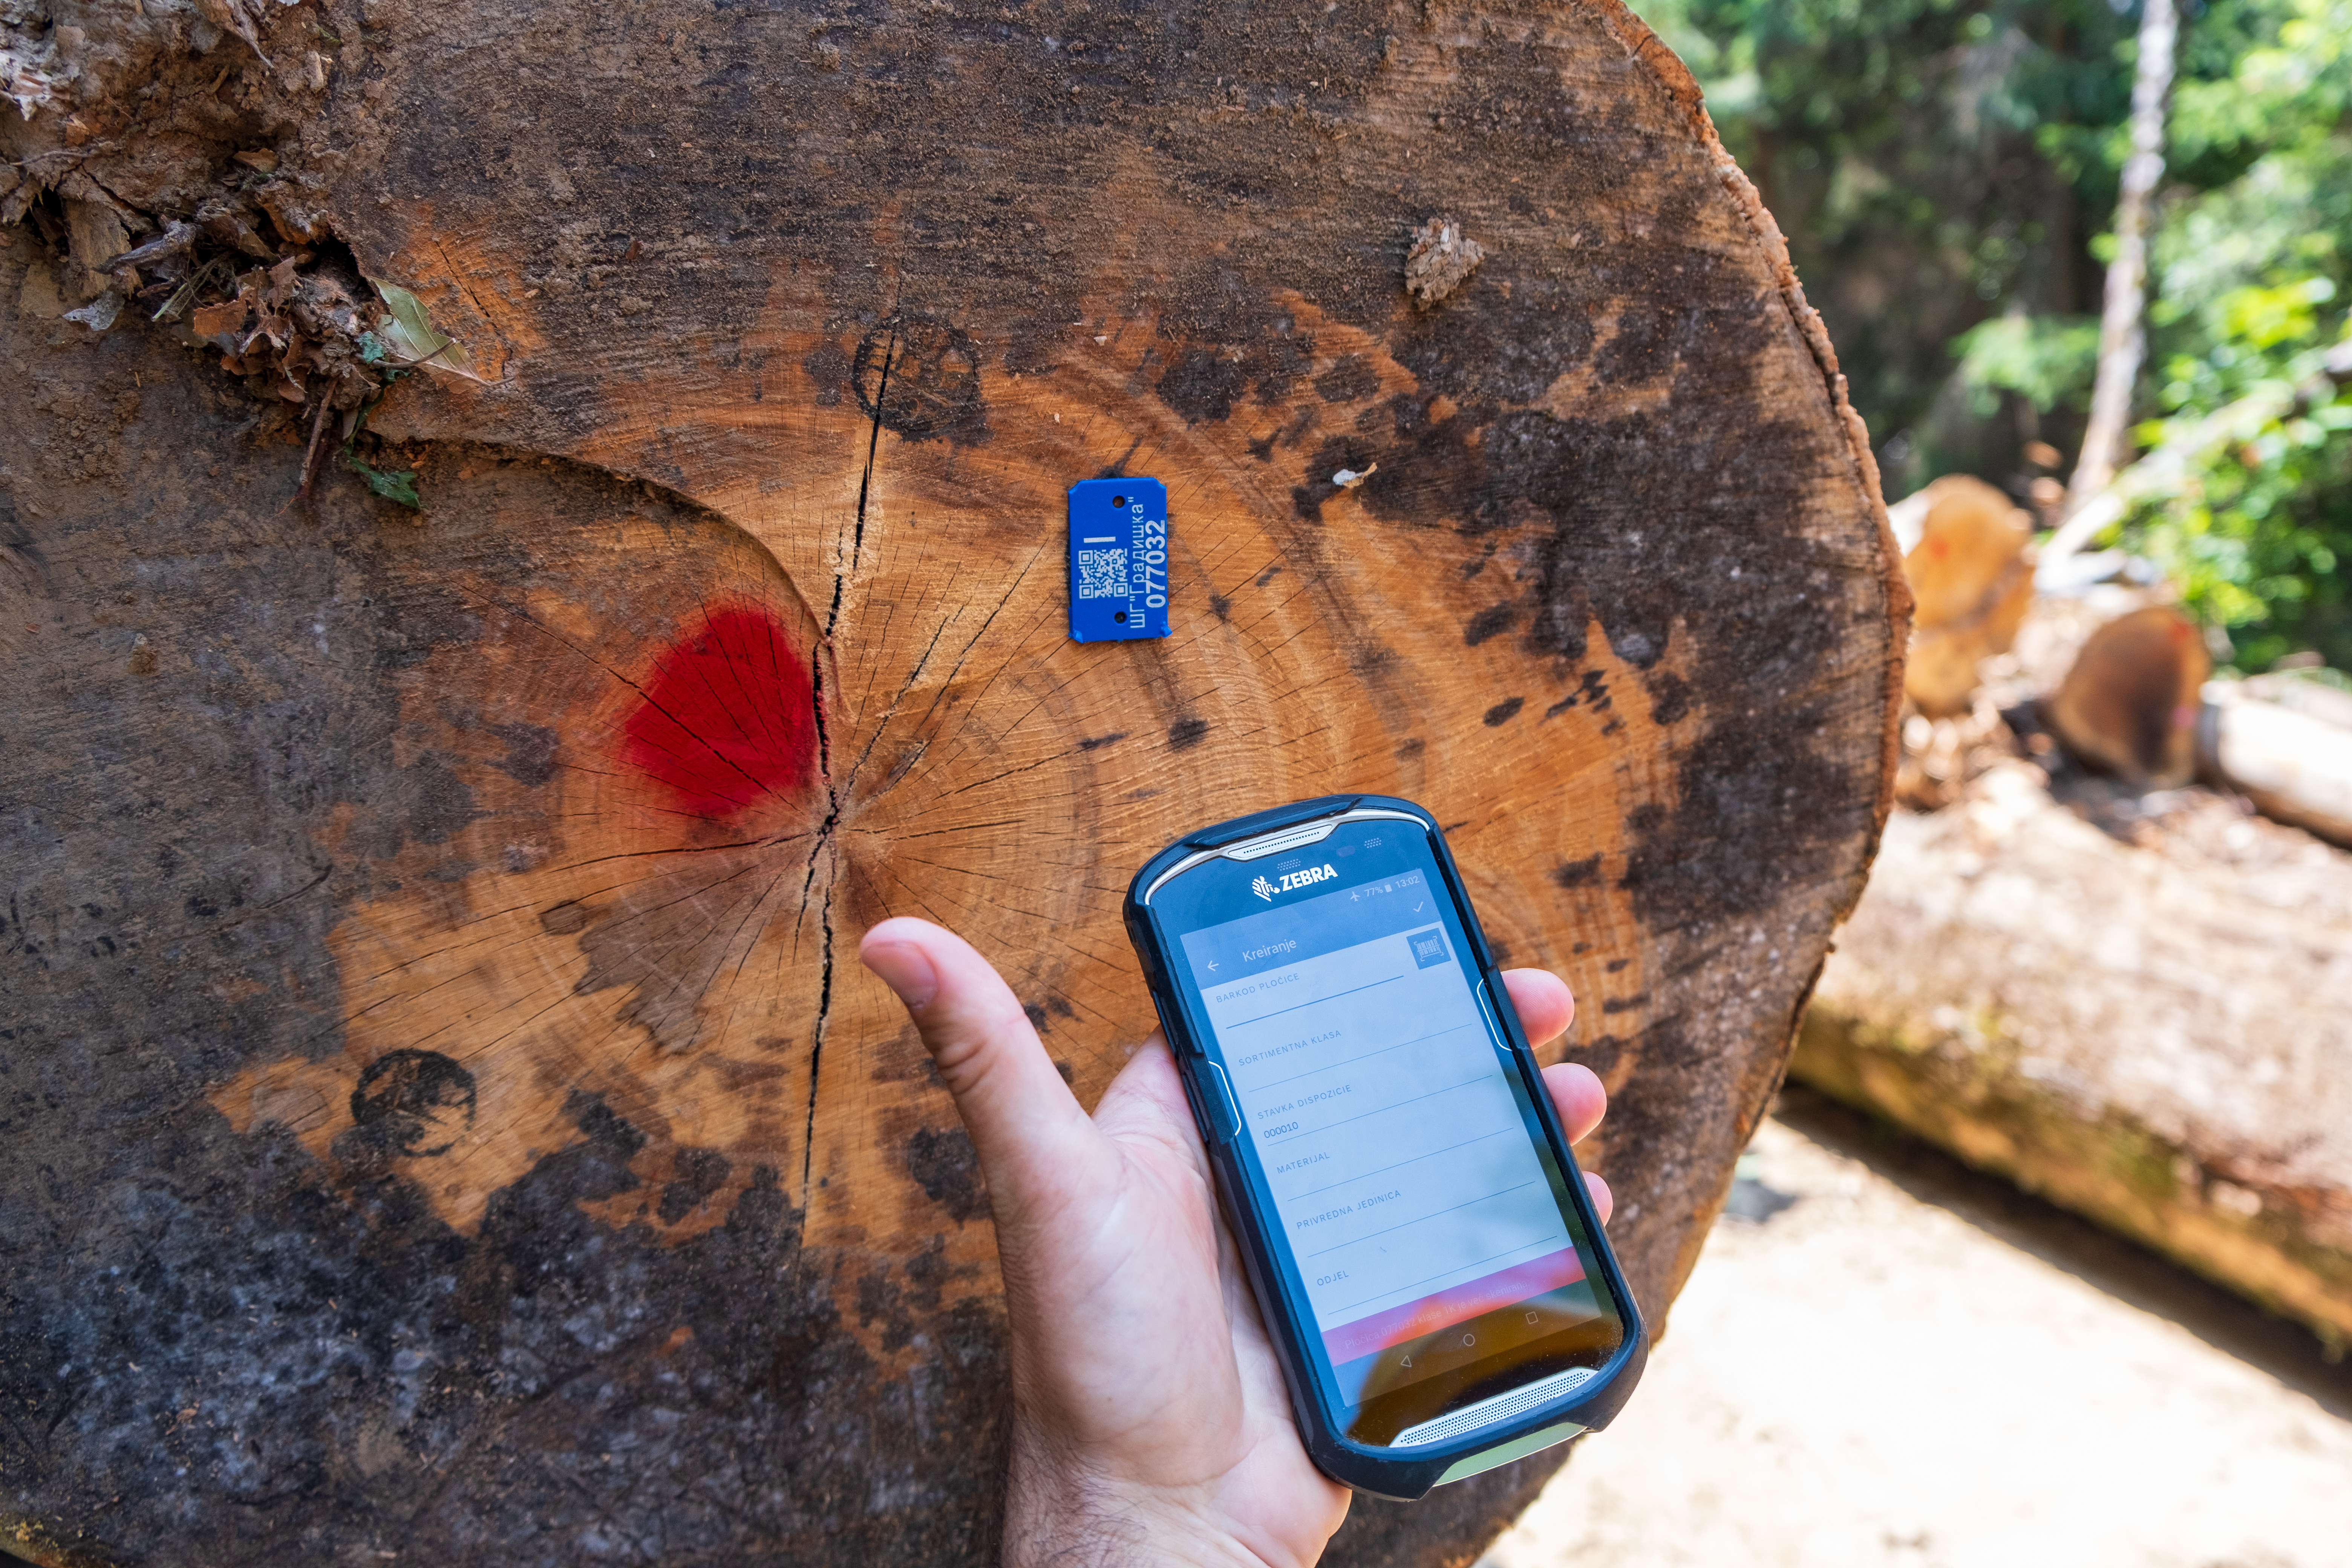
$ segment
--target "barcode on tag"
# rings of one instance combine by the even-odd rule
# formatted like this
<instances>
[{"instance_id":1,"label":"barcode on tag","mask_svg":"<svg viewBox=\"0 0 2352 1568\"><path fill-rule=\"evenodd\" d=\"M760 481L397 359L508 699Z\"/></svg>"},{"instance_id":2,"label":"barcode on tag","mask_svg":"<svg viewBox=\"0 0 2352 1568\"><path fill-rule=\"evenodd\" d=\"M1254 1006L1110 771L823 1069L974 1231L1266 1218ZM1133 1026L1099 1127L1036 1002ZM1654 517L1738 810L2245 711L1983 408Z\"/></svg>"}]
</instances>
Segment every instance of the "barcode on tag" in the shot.
<instances>
[{"instance_id":1,"label":"barcode on tag","mask_svg":"<svg viewBox=\"0 0 2352 1568\"><path fill-rule=\"evenodd\" d=\"M1125 598L1128 593L1125 551L1092 549L1076 552L1080 599Z\"/></svg>"}]
</instances>

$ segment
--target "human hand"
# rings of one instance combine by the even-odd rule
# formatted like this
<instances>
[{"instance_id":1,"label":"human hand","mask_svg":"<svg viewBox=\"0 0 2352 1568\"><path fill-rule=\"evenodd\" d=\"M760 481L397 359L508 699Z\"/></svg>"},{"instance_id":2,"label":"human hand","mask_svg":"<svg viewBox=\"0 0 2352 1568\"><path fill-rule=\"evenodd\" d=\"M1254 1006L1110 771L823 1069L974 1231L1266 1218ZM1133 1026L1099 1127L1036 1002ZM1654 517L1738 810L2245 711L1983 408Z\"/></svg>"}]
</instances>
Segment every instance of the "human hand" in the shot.
<instances>
[{"instance_id":1,"label":"human hand","mask_svg":"<svg viewBox=\"0 0 2352 1568\"><path fill-rule=\"evenodd\" d=\"M1210 1169L1173 1062L1159 1032L1138 1049L1088 1117L1055 1069L1013 994L983 957L956 935L919 919L887 919L866 934L860 957L904 1001L968 1128L990 1191L1007 1302L1013 1403L1003 1551L1006 1564L1226 1563L1277 1568L1313 1563L1345 1516L1351 1493L1316 1469L1297 1436L1281 1371L1215 1197ZM1575 1011L1568 985L1549 972L1507 971L1505 982L1529 1039L1539 1046L1564 1033ZM1587 1136L1604 1114L1606 1092L1589 1068L1564 1063L1544 1075L1572 1142ZM1600 1176L1586 1175L1599 1214L1607 1218L1612 1196Z\"/></svg>"}]
</instances>

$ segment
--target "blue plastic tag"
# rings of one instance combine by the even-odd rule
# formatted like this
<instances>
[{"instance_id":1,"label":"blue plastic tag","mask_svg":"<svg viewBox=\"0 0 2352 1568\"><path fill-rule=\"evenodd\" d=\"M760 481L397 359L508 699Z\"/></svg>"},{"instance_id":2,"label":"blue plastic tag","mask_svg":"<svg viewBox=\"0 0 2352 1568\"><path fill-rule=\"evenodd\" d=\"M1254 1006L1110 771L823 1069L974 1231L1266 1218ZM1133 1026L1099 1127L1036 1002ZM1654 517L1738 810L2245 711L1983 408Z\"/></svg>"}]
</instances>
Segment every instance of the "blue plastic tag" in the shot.
<instances>
[{"instance_id":1,"label":"blue plastic tag","mask_svg":"<svg viewBox=\"0 0 2352 1568\"><path fill-rule=\"evenodd\" d=\"M1068 491L1070 637L1080 642L1169 637L1167 491L1161 482L1146 477L1082 480Z\"/></svg>"}]
</instances>

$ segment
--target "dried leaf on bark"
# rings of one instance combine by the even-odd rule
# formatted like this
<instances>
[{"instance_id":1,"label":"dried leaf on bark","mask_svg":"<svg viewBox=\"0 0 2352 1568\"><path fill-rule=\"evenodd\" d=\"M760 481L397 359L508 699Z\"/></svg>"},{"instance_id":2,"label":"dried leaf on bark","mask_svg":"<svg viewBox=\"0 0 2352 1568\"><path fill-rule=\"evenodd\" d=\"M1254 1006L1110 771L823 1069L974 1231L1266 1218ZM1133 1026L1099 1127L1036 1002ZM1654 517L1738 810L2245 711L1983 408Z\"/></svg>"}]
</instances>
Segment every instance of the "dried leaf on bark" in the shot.
<instances>
[{"instance_id":1,"label":"dried leaf on bark","mask_svg":"<svg viewBox=\"0 0 2352 1568\"><path fill-rule=\"evenodd\" d=\"M392 363L451 373L480 383L486 379L474 371L469 355L462 344L434 328L427 310L414 293L397 285L371 280L390 313L375 327Z\"/></svg>"}]
</instances>

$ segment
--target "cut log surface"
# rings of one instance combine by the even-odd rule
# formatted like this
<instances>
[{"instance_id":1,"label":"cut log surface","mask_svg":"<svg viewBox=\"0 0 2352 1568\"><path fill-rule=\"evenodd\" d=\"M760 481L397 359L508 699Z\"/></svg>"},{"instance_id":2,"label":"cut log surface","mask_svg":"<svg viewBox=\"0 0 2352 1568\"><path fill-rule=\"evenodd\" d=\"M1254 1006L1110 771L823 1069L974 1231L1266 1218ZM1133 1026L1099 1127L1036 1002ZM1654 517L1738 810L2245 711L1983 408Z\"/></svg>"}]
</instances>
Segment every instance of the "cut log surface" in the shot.
<instances>
[{"instance_id":1,"label":"cut log surface","mask_svg":"<svg viewBox=\"0 0 2352 1568\"><path fill-rule=\"evenodd\" d=\"M62 314L98 285L30 218L0 247L0 354L19 370L0 431L0 795L6 886L0 1060L0 1500L28 1551L125 1563L971 1563L991 1550L1005 1404L1002 1289L973 1153L900 1008L854 961L860 932L901 912L955 927L996 962L1089 1104L1152 1024L1118 909L1131 869L1181 831L1295 797L1360 788L1420 798L1444 820L1499 951L1568 975L1582 1009L1567 1045L1614 1094L1591 1158L1619 1195L1614 1234L1640 1300L1660 1317L1695 1258L1884 821L1906 602L1865 441L1770 220L1714 140L1688 75L1616 5L866 7L368 3L239 9L229 32L165 7L72 11L91 63L18 137L72 110L93 140L47 169L66 200L121 204L135 247L234 184L302 255L414 290L485 380L412 374L372 413L367 460L416 474L421 514L371 497L334 461L299 507L310 411L271 408L132 303L103 334ZM1126 473L1170 487L1173 636L1111 646L1067 638L1063 493L1075 479ZM1401 1507L1360 1503L1333 1563L1464 1563L1540 1485L1558 1452ZM1442 217L1480 255L1424 300L1404 288L1413 235Z\"/></svg>"},{"instance_id":2,"label":"cut log surface","mask_svg":"<svg viewBox=\"0 0 2352 1568\"><path fill-rule=\"evenodd\" d=\"M1919 711L1932 721L1969 711L1982 661L2010 649L2033 598L2031 516L1994 487L1967 475L1939 479L1890 510L1890 521L1906 550L1905 573L1915 599L1915 613L1905 677L1906 694Z\"/></svg>"},{"instance_id":3,"label":"cut log surface","mask_svg":"<svg viewBox=\"0 0 2352 1568\"><path fill-rule=\"evenodd\" d=\"M2132 781L2166 787L2185 784L2197 773L2199 718L2210 660L2197 629L2179 610L2169 605L2153 605L2130 612L2099 627L2085 642L2058 689L2043 706L2049 727L2083 763Z\"/></svg>"}]
</instances>

